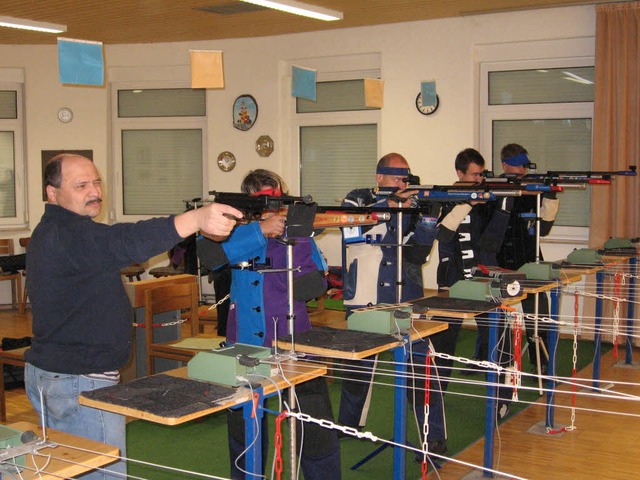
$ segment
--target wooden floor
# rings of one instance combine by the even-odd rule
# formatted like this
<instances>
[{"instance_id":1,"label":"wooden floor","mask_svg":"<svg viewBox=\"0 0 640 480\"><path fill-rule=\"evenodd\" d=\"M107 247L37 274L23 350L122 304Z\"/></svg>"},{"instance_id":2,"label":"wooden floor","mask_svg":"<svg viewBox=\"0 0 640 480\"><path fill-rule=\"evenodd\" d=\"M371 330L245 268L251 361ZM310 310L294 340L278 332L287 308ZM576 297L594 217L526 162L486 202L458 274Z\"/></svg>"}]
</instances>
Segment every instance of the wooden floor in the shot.
<instances>
[{"instance_id":1,"label":"wooden floor","mask_svg":"<svg viewBox=\"0 0 640 480\"><path fill-rule=\"evenodd\" d=\"M618 479L637 478L640 473L640 457L637 447L640 443L640 418L620 414L625 413L640 415L640 402L613 400L603 394L595 398L591 395L579 396L577 406L591 411L578 411L575 420L576 430L559 435L528 433L529 429L544 420L545 411L542 406L533 406L500 425L499 434L496 438L495 459L495 469L518 477L534 479ZM610 382L628 382L627 385L616 384L613 390L640 397L640 368L616 366L611 351L602 358L602 386ZM7 405L7 423L22 421L39 422L22 389L6 391ZM20 337L31 334L30 311L23 315L5 310L0 312L0 330L2 337ZM479 472L447 461L439 472L440 479L454 480L465 478L480 478ZM456 459L482 465L484 443L482 439L457 456ZM556 426L570 424L570 409L556 408L555 412ZM330 323L330 316L337 312L323 311L313 316L314 323ZM557 395L556 404L570 406L572 398L568 395ZM580 373L582 378L591 378L591 367ZM640 351L635 351L634 364L640 359ZM430 473L428 479L437 479L436 474Z\"/></svg>"}]
</instances>

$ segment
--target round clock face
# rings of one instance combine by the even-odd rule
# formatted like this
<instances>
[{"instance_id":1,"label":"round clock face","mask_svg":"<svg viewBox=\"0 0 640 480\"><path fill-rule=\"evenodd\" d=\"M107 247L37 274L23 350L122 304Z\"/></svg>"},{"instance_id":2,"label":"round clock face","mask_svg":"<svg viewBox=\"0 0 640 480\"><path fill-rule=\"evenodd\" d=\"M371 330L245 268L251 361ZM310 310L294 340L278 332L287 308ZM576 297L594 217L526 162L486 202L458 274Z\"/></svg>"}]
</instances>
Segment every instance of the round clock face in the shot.
<instances>
[{"instance_id":1,"label":"round clock face","mask_svg":"<svg viewBox=\"0 0 640 480\"><path fill-rule=\"evenodd\" d=\"M61 122L66 123L70 122L73 118L73 113L71 109L66 107L62 107L58 112L58 118Z\"/></svg>"},{"instance_id":2,"label":"round clock face","mask_svg":"<svg viewBox=\"0 0 640 480\"><path fill-rule=\"evenodd\" d=\"M424 115L430 115L436 112L439 106L439 98L436 94L436 101L435 105L423 105L422 100L422 92L420 92L416 98L416 107L419 112Z\"/></svg>"}]
</instances>

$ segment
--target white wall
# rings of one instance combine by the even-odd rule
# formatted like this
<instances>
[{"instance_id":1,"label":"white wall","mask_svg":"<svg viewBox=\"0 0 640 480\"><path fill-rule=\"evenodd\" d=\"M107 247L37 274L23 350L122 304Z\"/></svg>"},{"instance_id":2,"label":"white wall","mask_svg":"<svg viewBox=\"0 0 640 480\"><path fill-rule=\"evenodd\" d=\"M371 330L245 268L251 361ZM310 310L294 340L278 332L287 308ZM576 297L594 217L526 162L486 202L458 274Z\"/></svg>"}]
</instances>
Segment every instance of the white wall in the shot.
<instances>
[{"instance_id":1,"label":"white wall","mask_svg":"<svg viewBox=\"0 0 640 480\"><path fill-rule=\"evenodd\" d=\"M477 58L487 47L508 59L540 55L541 49L530 48L538 42L549 41L541 55L572 55L572 49L593 50L595 30L595 6L585 6L485 15L260 38L166 44L105 45L107 81L133 75L144 80L164 79L189 85L189 49L215 49L224 51L225 89L208 91L208 187L224 191L237 189L244 174L251 169L262 167L279 171L291 185L297 185L297 171L291 167L296 157L290 145L291 105L289 79L282 65L295 59L299 63L306 58L369 54L379 54L385 86L385 105L381 113L380 155L394 150L403 153L409 160L415 173L428 183L447 183L454 180L453 160L457 152L469 146L479 146ZM58 81L56 46L0 46L0 67L23 68L25 73L26 137L29 184L28 203L31 230L44 212L41 196L41 150L60 149L92 149L97 166L106 177L110 158L110 92L108 87L100 88L61 86ZM236 96L247 93L253 95L259 104L259 115L254 128L245 132L232 128L231 109ZM436 115L425 117L416 112L414 104L421 80L435 77L441 105ZM274 138L275 150L269 158L260 157L255 150L255 140L264 133ZM233 152L237 159L236 169L223 174L215 165L218 154L225 150ZM57 111L62 105L74 109L74 120L67 125L57 121ZM30 233L12 231L1 235L17 238ZM334 247L329 247L331 262L336 264ZM561 46L566 39L571 46L567 51ZM427 272L427 281L435 278ZM114 180L107 177L106 184Z\"/></svg>"}]
</instances>

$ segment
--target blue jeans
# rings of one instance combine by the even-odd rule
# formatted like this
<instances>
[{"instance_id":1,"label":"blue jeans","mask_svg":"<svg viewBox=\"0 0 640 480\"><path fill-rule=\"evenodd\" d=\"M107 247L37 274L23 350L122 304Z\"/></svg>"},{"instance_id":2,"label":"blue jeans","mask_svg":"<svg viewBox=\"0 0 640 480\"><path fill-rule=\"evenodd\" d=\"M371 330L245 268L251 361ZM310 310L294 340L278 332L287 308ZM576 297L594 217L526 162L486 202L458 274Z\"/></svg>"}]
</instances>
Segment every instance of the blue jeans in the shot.
<instances>
[{"instance_id":1,"label":"blue jeans","mask_svg":"<svg viewBox=\"0 0 640 480\"><path fill-rule=\"evenodd\" d=\"M81 375L64 374L45 371L26 362L25 371L25 382L27 395L34 408L41 417L42 412L39 388L42 388L45 408L45 418L47 427L118 447L121 457L126 457L126 425L124 416L80 405L77 398L81 392L94 390L116 384L117 383L109 380L95 379ZM84 480L110 480L126 478L126 462L119 461L105 467L110 471L120 475L111 475L102 471L91 472L80 477Z\"/></svg>"}]
</instances>

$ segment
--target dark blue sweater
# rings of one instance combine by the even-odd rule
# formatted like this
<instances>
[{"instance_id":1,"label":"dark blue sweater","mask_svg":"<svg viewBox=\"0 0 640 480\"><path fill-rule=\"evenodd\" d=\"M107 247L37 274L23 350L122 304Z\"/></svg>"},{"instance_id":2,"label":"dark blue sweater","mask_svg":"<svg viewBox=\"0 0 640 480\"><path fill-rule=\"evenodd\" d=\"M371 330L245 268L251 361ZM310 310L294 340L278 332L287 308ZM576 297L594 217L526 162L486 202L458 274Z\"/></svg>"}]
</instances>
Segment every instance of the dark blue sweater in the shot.
<instances>
[{"instance_id":1,"label":"dark blue sweater","mask_svg":"<svg viewBox=\"0 0 640 480\"><path fill-rule=\"evenodd\" d=\"M121 223L110 226L95 222L89 216L82 216L56 205L47 204L40 223L33 232L27 256L27 285L33 313L33 333L32 346L26 355L26 360L37 367L51 372L75 374L96 373L120 369L127 361L131 350L133 312L122 282L120 269L168 250L181 240L175 228L173 217L157 218L136 223Z\"/></svg>"}]
</instances>

